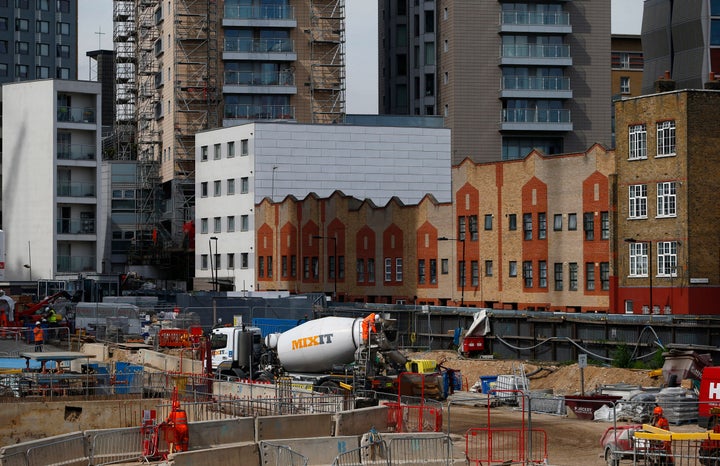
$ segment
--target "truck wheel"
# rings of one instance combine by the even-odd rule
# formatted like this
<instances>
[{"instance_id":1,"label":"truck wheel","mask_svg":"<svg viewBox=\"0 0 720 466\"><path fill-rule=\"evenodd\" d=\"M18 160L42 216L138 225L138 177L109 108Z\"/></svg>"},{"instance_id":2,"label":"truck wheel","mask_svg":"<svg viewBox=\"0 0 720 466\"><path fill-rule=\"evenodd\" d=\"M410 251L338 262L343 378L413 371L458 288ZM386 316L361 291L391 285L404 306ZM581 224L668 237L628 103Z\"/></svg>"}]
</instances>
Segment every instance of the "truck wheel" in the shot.
<instances>
[{"instance_id":1,"label":"truck wheel","mask_svg":"<svg viewBox=\"0 0 720 466\"><path fill-rule=\"evenodd\" d=\"M321 391L322 391L329 394L338 394L342 393L342 391L339 385L335 382L330 380L326 380L319 385Z\"/></svg>"},{"instance_id":2,"label":"truck wheel","mask_svg":"<svg viewBox=\"0 0 720 466\"><path fill-rule=\"evenodd\" d=\"M620 460L614 456L612 449L610 447L606 447L604 457L607 465L610 466L619 466L620 464Z\"/></svg>"}]
</instances>

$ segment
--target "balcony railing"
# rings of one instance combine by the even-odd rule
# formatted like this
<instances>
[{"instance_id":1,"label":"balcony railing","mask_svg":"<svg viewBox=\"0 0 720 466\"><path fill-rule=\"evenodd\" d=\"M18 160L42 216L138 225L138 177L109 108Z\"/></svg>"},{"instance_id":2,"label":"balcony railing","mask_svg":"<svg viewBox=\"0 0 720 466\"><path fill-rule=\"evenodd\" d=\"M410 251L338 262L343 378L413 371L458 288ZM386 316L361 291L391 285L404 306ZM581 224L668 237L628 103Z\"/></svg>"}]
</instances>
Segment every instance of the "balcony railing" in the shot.
<instances>
[{"instance_id":1,"label":"balcony railing","mask_svg":"<svg viewBox=\"0 0 720 466\"><path fill-rule=\"evenodd\" d=\"M96 197L96 186L94 183L76 182L60 182L57 187L57 196L68 197Z\"/></svg>"},{"instance_id":2,"label":"balcony railing","mask_svg":"<svg viewBox=\"0 0 720 466\"><path fill-rule=\"evenodd\" d=\"M294 19L294 11L293 7L285 5L261 6L233 5L225 5L224 10L224 19L266 19L270 20L275 19L290 20Z\"/></svg>"},{"instance_id":3,"label":"balcony railing","mask_svg":"<svg viewBox=\"0 0 720 466\"><path fill-rule=\"evenodd\" d=\"M57 160L96 160L96 146L83 144L60 144L57 149Z\"/></svg>"},{"instance_id":4,"label":"balcony railing","mask_svg":"<svg viewBox=\"0 0 720 466\"><path fill-rule=\"evenodd\" d=\"M565 26L570 25L570 18L568 12L542 13L511 11L506 11L501 13L501 24L506 25L531 25L536 26L549 25L547 26L558 25Z\"/></svg>"},{"instance_id":5,"label":"balcony railing","mask_svg":"<svg viewBox=\"0 0 720 466\"><path fill-rule=\"evenodd\" d=\"M250 53L271 53L275 52L279 53L283 53L293 52L293 41L289 39L225 39L224 44L224 51L227 52Z\"/></svg>"},{"instance_id":6,"label":"balcony railing","mask_svg":"<svg viewBox=\"0 0 720 466\"><path fill-rule=\"evenodd\" d=\"M95 256L76 256L56 255L57 263L57 272L76 272L95 271L96 267L96 260Z\"/></svg>"},{"instance_id":7,"label":"balcony railing","mask_svg":"<svg viewBox=\"0 0 720 466\"><path fill-rule=\"evenodd\" d=\"M96 109L89 107L77 107L59 106L57 110L57 121L62 122L96 123Z\"/></svg>"},{"instance_id":8,"label":"balcony railing","mask_svg":"<svg viewBox=\"0 0 720 466\"><path fill-rule=\"evenodd\" d=\"M287 105L255 105L236 104L234 105L225 105L225 119L281 119L290 120L295 118L294 113L295 107Z\"/></svg>"},{"instance_id":9,"label":"balcony railing","mask_svg":"<svg viewBox=\"0 0 720 466\"><path fill-rule=\"evenodd\" d=\"M56 230L58 234L95 234L96 222L94 219L82 219L62 218L57 220Z\"/></svg>"},{"instance_id":10,"label":"balcony railing","mask_svg":"<svg viewBox=\"0 0 720 466\"><path fill-rule=\"evenodd\" d=\"M570 79L567 77L540 77L518 76L507 76L502 78L502 89L507 90L543 90L547 91L570 90Z\"/></svg>"},{"instance_id":11,"label":"balcony railing","mask_svg":"<svg viewBox=\"0 0 720 466\"><path fill-rule=\"evenodd\" d=\"M556 45L521 44L523 45L502 45L502 58L570 58L570 46L565 44Z\"/></svg>"},{"instance_id":12,"label":"balcony railing","mask_svg":"<svg viewBox=\"0 0 720 466\"><path fill-rule=\"evenodd\" d=\"M277 72L260 72L238 71L227 71L224 73L225 85L265 86L294 86L294 75L291 70Z\"/></svg>"},{"instance_id":13,"label":"balcony railing","mask_svg":"<svg viewBox=\"0 0 720 466\"><path fill-rule=\"evenodd\" d=\"M503 122L526 123L571 123L571 118L570 110L564 109L543 109L519 108L517 109L503 109Z\"/></svg>"}]
</instances>

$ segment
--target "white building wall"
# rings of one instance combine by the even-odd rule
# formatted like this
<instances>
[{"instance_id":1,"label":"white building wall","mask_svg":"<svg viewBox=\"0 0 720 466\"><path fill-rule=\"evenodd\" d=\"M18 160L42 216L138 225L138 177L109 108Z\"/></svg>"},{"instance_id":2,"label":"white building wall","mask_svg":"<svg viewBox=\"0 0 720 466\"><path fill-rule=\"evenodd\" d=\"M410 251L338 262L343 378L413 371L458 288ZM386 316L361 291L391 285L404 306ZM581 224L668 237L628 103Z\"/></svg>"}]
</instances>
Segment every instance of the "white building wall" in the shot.
<instances>
[{"instance_id":1,"label":"white building wall","mask_svg":"<svg viewBox=\"0 0 720 466\"><path fill-rule=\"evenodd\" d=\"M385 205L394 195L407 204L417 203L429 192L441 202L449 202L451 198L450 130L438 128L325 125L312 125L285 123L251 123L244 125L202 132L196 135L196 288L201 288L210 281L213 272L209 267L202 269L202 255L215 254L215 246L221 257L217 275L220 281L233 281L236 291L255 291L255 237L254 206L267 196L278 202L288 195L303 198L312 192L321 197L328 197L336 190L361 199L369 199L378 205ZM227 179L235 179L235 195L227 195ZM235 232L227 232L227 216L235 216ZM250 219L247 231L241 231L241 219L244 214ZM227 269L227 254L235 254L235 267ZM235 144L235 157L227 157L228 141ZM222 188L220 196L214 196L214 183L220 179ZM241 193L242 178L248 178L249 192ZM214 217L221 217L221 228L219 232L214 231ZM214 144L220 144L220 159L215 159ZM207 183L208 196L202 197L202 183ZM247 140L248 154L242 155L243 140ZM208 229L205 234L202 230L203 219L207 219ZM207 146L207 160L203 161L202 146ZM242 267L243 253L248 257L247 267Z\"/></svg>"},{"instance_id":2,"label":"white building wall","mask_svg":"<svg viewBox=\"0 0 720 466\"><path fill-rule=\"evenodd\" d=\"M57 93L61 92L73 95L71 107L87 107L96 109L95 130L88 130L91 122L81 121L76 122L86 130L73 133L72 145L95 146L95 159L65 162L65 168L71 172L71 182L95 183L97 198L78 198L69 204L74 214L82 203L95 212L96 228L94 235L82 235L89 243L79 244L71 250L73 255L90 255L96 257L95 272L100 271L105 231L102 220L106 214L104 209L99 208L101 187L97 167L100 156L100 83L58 80L41 80L5 84L2 88L3 116L2 124L3 226L6 236L6 280L57 279L58 236L57 232L58 208L58 169L56 157L57 149Z\"/></svg>"}]
</instances>

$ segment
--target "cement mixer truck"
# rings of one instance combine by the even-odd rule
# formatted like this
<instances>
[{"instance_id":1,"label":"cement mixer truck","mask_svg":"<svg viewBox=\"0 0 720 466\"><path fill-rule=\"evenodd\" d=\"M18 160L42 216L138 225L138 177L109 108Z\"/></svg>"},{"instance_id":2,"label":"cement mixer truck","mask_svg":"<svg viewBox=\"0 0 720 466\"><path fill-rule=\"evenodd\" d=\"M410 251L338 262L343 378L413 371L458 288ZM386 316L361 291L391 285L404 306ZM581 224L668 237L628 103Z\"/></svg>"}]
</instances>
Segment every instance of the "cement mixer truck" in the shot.
<instances>
[{"instance_id":1,"label":"cement mixer truck","mask_svg":"<svg viewBox=\"0 0 720 466\"><path fill-rule=\"evenodd\" d=\"M397 348L396 342L398 334L392 319L384 318L371 321L361 318L337 317L325 317L306 322L282 333L269 334L262 340L259 328L250 326L214 328L211 336L212 356L212 367L216 374L256 380L273 381L280 377L291 377L294 386L301 388L331 390L370 390L397 393L399 387L403 391L435 398L444 398L446 392L441 374L426 361L409 361ZM402 372L418 372L419 368L428 372L421 376L422 385L418 391L417 382L406 382L404 391L399 376Z\"/></svg>"}]
</instances>

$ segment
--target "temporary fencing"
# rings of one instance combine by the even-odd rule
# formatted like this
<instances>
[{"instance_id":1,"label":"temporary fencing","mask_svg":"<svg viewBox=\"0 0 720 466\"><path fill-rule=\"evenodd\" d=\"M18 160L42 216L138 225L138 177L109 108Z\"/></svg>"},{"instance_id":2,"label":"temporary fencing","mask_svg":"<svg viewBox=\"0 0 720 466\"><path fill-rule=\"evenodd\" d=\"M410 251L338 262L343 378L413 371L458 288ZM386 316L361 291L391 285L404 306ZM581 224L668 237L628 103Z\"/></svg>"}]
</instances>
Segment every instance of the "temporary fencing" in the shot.
<instances>
[{"instance_id":1,"label":"temporary fencing","mask_svg":"<svg viewBox=\"0 0 720 466\"><path fill-rule=\"evenodd\" d=\"M514 429L492 428L472 428L467 431L465 436L466 442L466 457L470 465L484 465L515 464L523 464L527 462L540 464L547 459L547 435L545 431L540 429Z\"/></svg>"},{"instance_id":2,"label":"temporary fencing","mask_svg":"<svg viewBox=\"0 0 720 466\"><path fill-rule=\"evenodd\" d=\"M141 426L121 429L109 429L101 431L93 431L88 433L88 442L90 446L90 463L97 466L101 465L110 464L124 460L137 460L143 457L143 434Z\"/></svg>"},{"instance_id":3,"label":"temporary fencing","mask_svg":"<svg viewBox=\"0 0 720 466\"><path fill-rule=\"evenodd\" d=\"M286 446L278 444L262 441L260 444L261 461L263 465L290 466L308 466L308 458Z\"/></svg>"},{"instance_id":4,"label":"temporary fencing","mask_svg":"<svg viewBox=\"0 0 720 466\"><path fill-rule=\"evenodd\" d=\"M417 464L443 466L452 465L452 443L449 436L441 434L433 436L399 437L388 440L381 440L338 455L332 464L334 466L362 466L366 465L383 466L389 466L405 464Z\"/></svg>"},{"instance_id":5,"label":"temporary fencing","mask_svg":"<svg viewBox=\"0 0 720 466\"><path fill-rule=\"evenodd\" d=\"M635 460L634 464L638 466L656 466L660 465L685 466L716 466L720 464L720 433L708 431L704 432L677 433L663 430L647 425L643 425L643 431L634 432L633 453Z\"/></svg>"},{"instance_id":6,"label":"temporary fencing","mask_svg":"<svg viewBox=\"0 0 720 466\"><path fill-rule=\"evenodd\" d=\"M81 434L70 434L49 442L43 442L27 449L25 456L27 466L50 466L70 464L77 464L88 461L86 451L85 440Z\"/></svg>"}]
</instances>

